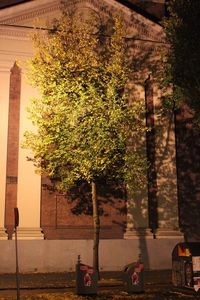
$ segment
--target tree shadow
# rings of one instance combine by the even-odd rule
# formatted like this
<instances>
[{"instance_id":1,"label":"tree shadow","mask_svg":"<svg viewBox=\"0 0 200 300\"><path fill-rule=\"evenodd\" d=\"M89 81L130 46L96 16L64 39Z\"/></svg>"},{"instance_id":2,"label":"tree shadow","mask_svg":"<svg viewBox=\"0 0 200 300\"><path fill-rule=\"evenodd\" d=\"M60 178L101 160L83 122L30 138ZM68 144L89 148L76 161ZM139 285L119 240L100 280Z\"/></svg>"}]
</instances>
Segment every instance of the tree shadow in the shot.
<instances>
[{"instance_id":1,"label":"tree shadow","mask_svg":"<svg viewBox=\"0 0 200 300\"><path fill-rule=\"evenodd\" d=\"M200 167L200 135L199 130L195 129L195 126L193 116L191 112L187 106L183 105L181 108L176 111L176 126L177 148L177 170L178 186L179 204L180 222L180 226L184 234L186 241L199 241L200 239L200 175L199 171Z\"/></svg>"},{"instance_id":2,"label":"tree shadow","mask_svg":"<svg viewBox=\"0 0 200 300\"><path fill-rule=\"evenodd\" d=\"M176 196L175 143L173 139L173 114L169 114L164 116L160 115L161 108L160 103L155 102L155 99L159 98L159 93L155 88L159 81L158 76L161 61L160 57L164 47L163 43L164 39L162 31L158 29L158 25L151 23L144 24L144 21L133 12L126 21L128 32L125 38L127 45L127 52L129 59L132 72L127 90L130 102L137 101L143 103L144 110L141 114L142 120L148 128L148 133L144 131L143 135L133 134L132 139L132 148L143 158L148 160L146 177L142 185L136 191L127 193L122 185L99 183L97 192L99 201L99 209L101 216L101 222L105 238L123 238L123 234L125 230L135 231L136 236L139 240L139 247L147 269L149 266L149 257L147 243L148 228L152 229L152 238L156 238L157 228L177 229L177 200ZM62 229L68 230L71 225L73 231L76 225L84 225L86 230L83 234L82 228L79 236L82 238L91 236L92 226L90 228L90 234L86 233L88 224L92 224L92 207L90 187L84 183L79 183L77 187L70 191L70 195L60 195L49 197L47 193L55 194L52 190L45 186L43 181L42 200L42 214L43 222L42 226L43 230L52 224L48 221L48 209L52 214L52 222L57 230ZM106 230L113 225L115 225L121 231L116 234L115 228L109 235ZM110 14L105 16L105 21L109 23ZM56 197L56 204L53 210L53 197ZM51 237L51 233L46 233L47 236ZM101 32L104 28L101 23ZM148 84L151 90L146 89ZM64 221L64 211L66 213ZM150 81L146 80L150 77ZM66 222L66 214L68 219Z\"/></svg>"},{"instance_id":3,"label":"tree shadow","mask_svg":"<svg viewBox=\"0 0 200 300\"><path fill-rule=\"evenodd\" d=\"M69 237L67 231L71 230L70 235L73 235L73 230L78 232L76 233L77 238L92 238L93 234L93 210L92 203L91 186L85 182L79 182L72 188L65 193L56 190L55 184L50 182L49 178L43 177L42 180L42 207L41 211L42 215L42 227L47 239L50 239L54 236L59 234L62 229L63 238ZM102 238L123 238L126 220L126 191L123 185L107 183L103 178L97 185L97 189L98 205L101 225L100 236ZM51 215L51 221L49 218Z\"/></svg>"}]
</instances>

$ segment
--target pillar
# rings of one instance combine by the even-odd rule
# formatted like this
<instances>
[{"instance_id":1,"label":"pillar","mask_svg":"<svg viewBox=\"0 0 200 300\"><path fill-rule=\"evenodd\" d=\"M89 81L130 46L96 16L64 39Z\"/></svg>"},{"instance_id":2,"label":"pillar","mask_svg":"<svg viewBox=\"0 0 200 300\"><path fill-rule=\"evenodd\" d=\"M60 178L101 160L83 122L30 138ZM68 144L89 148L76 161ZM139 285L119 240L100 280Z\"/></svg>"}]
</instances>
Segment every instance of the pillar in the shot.
<instances>
[{"instance_id":1,"label":"pillar","mask_svg":"<svg viewBox=\"0 0 200 300\"><path fill-rule=\"evenodd\" d=\"M137 239L143 237L148 237L150 233L148 222L148 201L147 180L143 186L136 191L131 191L131 189L127 191L127 224L126 231L124 237L126 239ZM146 133L144 132L143 134L139 133L133 135L131 143L132 143L133 151L137 150L144 159L146 156ZM133 87L131 86L130 88L133 94L133 99L144 99L145 96L143 87L137 86L133 83Z\"/></svg>"},{"instance_id":2,"label":"pillar","mask_svg":"<svg viewBox=\"0 0 200 300\"><path fill-rule=\"evenodd\" d=\"M0 188L0 240L4 240L7 239L7 235L5 231L4 223L5 215L5 197L6 175L6 171L7 149L7 143L8 121L8 114L9 94L9 90L10 72L9 68L1 66L0 69L0 92L1 90L0 97L0 129L1 127L0 134Z\"/></svg>"},{"instance_id":3,"label":"pillar","mask_svg":"<svg viewBox=\"0 0 200 300\"><path fill-rule=\"evenodd\" d=\"M8 123L7 148L6 174L6 181L5 204L5 226L8 234L8 238L11 239L14 231L14 209L17 205L17 199L18 177L18 160L19 138L19 129L20 107L20 103L21 81L21 70L15 62L10 71L9 97Z\"/></svg>"},{"instance_id":4,"label":"pillar","mask_svg":"<svg viewBox=\"0 0 200 300\"><path fill-rule=\"evenodd\" d=\"M17 204L19 211L19 216L18 239L43 239L44 237L40 225L41 191L41 179L40 175L35 173L35 169L32 162L27 160L27 157L32 157L30 151L19 146L19 156L18 177L18 181ZM26 80L24 75L22 73L22 82L20 114L20 126L19 139L21 144L24 138L23 135L26 130L34 130L32 123L28 118L27 108L30 104L30 98L36 95L36 91L27 84Z\"/></svg>"},{"instance_id":5,"label":"pillar","mask_svg":"<svg viewBox=\"0 0 200 300\"><path fill-rule=\"evenodd\" d=\"M147 172L147 183L145 187L132 195L128 195L128 200L127 207L128 211L127 220L127 229L124 238L128 239L141 238L152 238L182 239L182 234L179 229L178 203L177 188L176 163L176 148L175 141L174 120L173 111L161 116L161 108L160 93L158 87L153 82L152 78L149 77L145 82L144 91L140 90L140 95L143 95L146 103L146 108L147 112L146 117L146 124L149 129L145 137L141 137L141 143L138 148L140 152L143 147L144 154L146 152L147 158L150 165ZM142 141L146 138L146 148Z\"/></svg>"},{"instance_id":6,"label":"pillar","mask_svg":"<svg viewBox=\"0 0 200 300\"><path fill-rule=\"evenodd\" d=\"M162 115L161 111L162 111L161 95L158 87L152 80L151 84L152 94L154 104L155 126L155 169L157 180L157 227L156 234L158 238L183 238L183 234L179 231L179 219L178 196L177 181L176 158L175 126L174 121L174 114L173 110L169 110Z\"/></svg>"}]
</instances>

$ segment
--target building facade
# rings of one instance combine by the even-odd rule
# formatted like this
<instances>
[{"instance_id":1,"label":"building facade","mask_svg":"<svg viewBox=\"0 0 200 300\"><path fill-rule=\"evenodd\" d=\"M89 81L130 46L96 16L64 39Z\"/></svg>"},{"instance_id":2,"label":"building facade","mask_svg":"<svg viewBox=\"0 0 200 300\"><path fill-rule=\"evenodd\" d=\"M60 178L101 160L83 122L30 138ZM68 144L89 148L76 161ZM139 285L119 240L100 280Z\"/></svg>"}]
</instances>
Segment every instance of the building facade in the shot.
<instances>
[{"instance_id":1,"label":"building facade","mask_svg":"<svg viewBox=\"0 0 200 300\"><path fill-rule=\"evenodd\" d=\"M122 189L102 186L99 197L104 212L101 217L100 252L100 270L119 270L126 264L136 259L141 252L146 268L154 269L165 269L171 267L171 252L176 243L183 239L183 235L180 231L180 223L179 214L180 202L178 196L182 195L177 180L182 181L183 173L177 171L177 153L180 162L180 150L178 153L175 132L175 125L180 119L177 114L175 120L173 112L161 117L160 113L161 107L160 92L153 66L159 65L165 42L163 30L158 21L164 11L164 1L151 1L156 8L154 16L142 7L137 5L137 1L93 0L72 0L68 1L52 0L35 0L31 1L22 1L17 5L13 5L12 1L0 9L0 126L1 130L0 159L0 242L1 248L5 255L0 258L1 272L15 272L14 254L14 208L18 206L20 219L17 231L19 242L20 270L24 272L43 272L66 271L74 270L77 256L79 253L87 264L92 262L92 239L93 233L92 218L90 214L77 214L74 208L84 208L84 204L88 194L88 188L84 186L80 194L75 194L73 201L49 189L49 182L48 178L37 175L31 162L26 160L30 152L20 147L24 131L32 128L31 122L27 117L27 108L31 97L39 93L31 87L26 77L26 62L33 54L33 50L30 35L35 25L45 26L47 21L59 15L64 4L68 10L74 6L78 12L88 13L94 11L105 20L109 20L111 14L118 12L122 13L127 23L128 31L127 42L134 62L140 65L140 69L134 74L132 84L132 97L142 99L147 109L146 124L151 130L141 138L141 143L137 146L139 151L143 151L150 163L146 186L142 189L127 197ZM178 139L178 144L183 143Z\"/></svg>"}]
</instances>

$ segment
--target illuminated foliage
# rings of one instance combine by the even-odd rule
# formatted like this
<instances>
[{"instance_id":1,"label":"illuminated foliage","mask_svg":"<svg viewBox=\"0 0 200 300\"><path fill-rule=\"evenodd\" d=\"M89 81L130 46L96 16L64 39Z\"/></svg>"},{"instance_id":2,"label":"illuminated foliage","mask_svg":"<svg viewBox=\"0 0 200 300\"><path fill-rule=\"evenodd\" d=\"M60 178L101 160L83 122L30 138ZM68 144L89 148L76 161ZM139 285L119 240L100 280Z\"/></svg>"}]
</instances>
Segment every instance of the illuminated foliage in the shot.
<instances>
[{"instance_id":1,"label":"illuminated foliage","mask_svg":"<svg viewBox=\"0 0 200 300\"><path fill-rule=\"evenodd\" d=\"M108 37L103 35L102 28L94 26L96 23L93 16L84 21L76 14L69 14L65 12L60 19L54 22L53 29L46 32L36 32L33 38L35 52L30 64L29 76L33 86L39 89L41 97L32 100L29 110L30 117L37 130L36 132L26 132L24 146L31 149L33 153L33 161L38 171L52 178L58 178L60 183L58 188L66 190L81 180L88 182L92 187L93 210L96 241L98 243L99 226L98 208L96 196L96 187L100 178L104 177L110 181L115 180L122 182L128 181L130 186L135 187L142 183L145 172L145 161L134 151L127 151L127 144L134 132L139 136L145 129L143 124L141 103L137 101L131 104L128 101L128 93L126 87L130 73L129 63L124 36L125 32L120 17L114 17L112 34ZM98 268L97 261L93 265Z\"/></svg>"}]
</instances>

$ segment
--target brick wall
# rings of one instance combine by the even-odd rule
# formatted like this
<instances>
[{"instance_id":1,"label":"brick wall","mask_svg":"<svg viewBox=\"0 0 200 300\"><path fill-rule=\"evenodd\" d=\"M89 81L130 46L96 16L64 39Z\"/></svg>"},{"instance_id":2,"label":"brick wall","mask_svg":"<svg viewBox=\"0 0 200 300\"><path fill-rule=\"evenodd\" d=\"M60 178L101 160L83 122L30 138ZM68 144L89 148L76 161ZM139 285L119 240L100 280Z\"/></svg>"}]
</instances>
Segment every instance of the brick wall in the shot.
<instances>
[{"instance_id":1,"label":"brick wall","mask_svg":"<svg viewBox=\"0 0 200 300\"><path fill-rule=\"evenodd\" d=\"M73 196L66 196L53 191L52 190L52 186L50 182L47 178L43 177L42 179L41 220L41 225L46 239L91 239L93 236L93 224L91 204L91 196L89 187L82 187L82 190L72 192ZM125 230L126 214L126 209L125 192L118 187L104 187L100 186L98 193L98 199L100 206L100 212L101 216L100 219L101 225L100 238L123 238L124 228Z\"/></svg>"}]
</instances>

